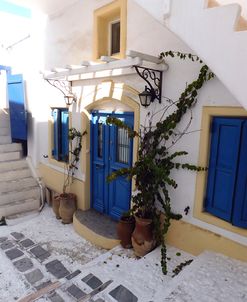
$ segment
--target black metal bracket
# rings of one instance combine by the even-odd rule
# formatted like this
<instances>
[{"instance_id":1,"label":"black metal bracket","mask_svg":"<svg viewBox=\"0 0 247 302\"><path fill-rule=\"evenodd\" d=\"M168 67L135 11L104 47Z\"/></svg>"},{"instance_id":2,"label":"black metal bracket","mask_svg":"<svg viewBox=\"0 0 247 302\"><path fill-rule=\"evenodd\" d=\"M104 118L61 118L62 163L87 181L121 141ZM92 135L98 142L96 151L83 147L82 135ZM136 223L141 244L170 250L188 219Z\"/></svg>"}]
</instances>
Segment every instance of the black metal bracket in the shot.
<instances>
[{"instance_id":1,"label":"black metal bracket","mask_svg":"<svg viewBox=\"0 0 247 302\"><path fill-rule=\"evenodd\" d=\"M72 91L72 83L71 81L52 79L45 79L50 85L58 89L64 96L64 98L70 98L74 101L72 102L76 102L77 98L75 94Z\"/></svg>"},{"instance_id":2,"label":"black metal bracket","mask_svg":"<svg viewBox=\"0 0 247 302\"><path fill-rule=\"evenodd\" d=\"M140 67L140 66L135 65L132 67L134 67L137 73L148 85L148 87L146 87L146 90L150 92L152 94L153 98L152 102L156 97L158 99L159 103L161 103L162 93L162 77L163 73L162 71L144 67ZM153 84L153 87L151 83L150 83L152 80Z\"/></svg>"}]
</instances>

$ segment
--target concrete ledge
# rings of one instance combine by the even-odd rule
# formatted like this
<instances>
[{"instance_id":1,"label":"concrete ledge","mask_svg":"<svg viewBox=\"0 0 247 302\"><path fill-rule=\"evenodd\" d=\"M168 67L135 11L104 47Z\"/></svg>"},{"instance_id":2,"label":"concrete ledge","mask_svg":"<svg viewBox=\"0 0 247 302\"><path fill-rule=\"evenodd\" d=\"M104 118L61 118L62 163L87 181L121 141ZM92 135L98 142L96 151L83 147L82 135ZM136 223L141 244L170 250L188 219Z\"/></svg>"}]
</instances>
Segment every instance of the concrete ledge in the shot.
<instances>
[{"instance_id":1,"label":"concrete ledge","mask_svg":"<svg viewBox=\"0 0 247 302\"><path fill-rule=\"evenodd\" d=\"M73 225L76 232L81 236L95 245L103 248L109 250L120 244L120 241L118 240L116 234L114 237L113 233L115 233L116 227L116 222L110 221L108 217L100 214L96 214L90 210L85 212L81 210L77 210L74 215L73 220ZM104 233L104 227L102 228L103 224L106 228ZM107 235L107 229L111 231ZM91 224L87 223L91 220ZM86 217L91 217L87 220ZM100 215L102 217L96 217ZM105 224L104 222L105 219Z\"/></svg>"},{"instance_id":2,"label":"concrete ledge","mask_svg":"<svg viewBox=\"0 0 247 302\"><path fill-rule=\"evenodd\" d=\"M173 219L166 238L167 245L168 244L175 247L197 256L206 250L210 250L214 252L223 254L229 257L243 261L247 262L247 246L241 244L224 237L218 234L214 233L210 231L191 224L182 220L176 221Z\"/></svg>"}]
</instances>

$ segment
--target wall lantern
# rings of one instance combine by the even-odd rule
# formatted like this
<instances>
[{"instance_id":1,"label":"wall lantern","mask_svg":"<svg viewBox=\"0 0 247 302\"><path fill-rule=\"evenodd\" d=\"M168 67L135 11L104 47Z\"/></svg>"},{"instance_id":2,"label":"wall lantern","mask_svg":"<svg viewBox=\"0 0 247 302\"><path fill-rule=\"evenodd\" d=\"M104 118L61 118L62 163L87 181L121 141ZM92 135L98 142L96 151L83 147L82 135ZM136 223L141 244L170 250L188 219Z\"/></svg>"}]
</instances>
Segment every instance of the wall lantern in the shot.
<instances>
[{"instance_id":1,"label":"wall lantern","mask_svg":"<svg viewBox=\"0 0 247 302\"><path fill-rule=\"evenodd\" d=\"M161 103L162 91L162 76L163 72L161 71L135 65L132 67L134 67L137 73L148 85L145 86L145 90L141 93L139 95L140 102L142 106L147 107L156 99ZM151 81L153 82L153 86L152 87Z\"/></svg>"},{"instance_id":2,"label":"wall lantern","mask_svg":"<svg viewBox=\"0 0 247 302\"><path fill-rule=\"evenodd\" d=\"M77 98L75 94L72 91L72 82L64 80L56 80L46 79L47 82L51 85L56 88L63 93L65 102L68 106L72 105L73 101L75 103L77 102Z\"/></svg>"}]
</instances>

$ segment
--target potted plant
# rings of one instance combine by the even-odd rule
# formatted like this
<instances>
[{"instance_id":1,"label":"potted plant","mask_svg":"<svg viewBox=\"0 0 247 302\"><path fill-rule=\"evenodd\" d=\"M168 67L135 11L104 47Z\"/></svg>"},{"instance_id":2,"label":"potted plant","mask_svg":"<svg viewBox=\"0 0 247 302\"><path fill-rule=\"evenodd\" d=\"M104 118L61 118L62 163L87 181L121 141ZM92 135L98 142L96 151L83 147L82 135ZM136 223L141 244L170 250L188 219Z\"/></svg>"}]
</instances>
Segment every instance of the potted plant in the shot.
<instances>
[{"instance_id":1,"label":"potted plant","mask_svg":"<svg viewBox=\"0 0 247 302\"><path fill-rule=\"evenodd\" d=\"M135 228L135 219L131 211L129 211L124 213L123 213L117 225L117 233L118 237L120 240L120 244L125 248L131 248L132 246L131 237L133 232Z\"/></svg>"},{"instance_id":2,"label":"potted plant","mask_svg":"<svg viewBox=\"0 0 247 302\"><path fill-rule=\"evenodd\" d=\"M59 200L60 204L59 209L59 214L64 224L71 223L73 220L73 215L76 209L76 195L72 193L68 193L67 191L71 184L73 183L75 171L77 170L77 163L79 162L82 145L82 139L86 132L86 130L82 133L74 128L70 128L68 137L69 139L69 153L68 160L65 165L64 180L63 189L63 193L59 195Z\"/></svg>"},{"instance_id":3,"label":"potted plant","mask_svg":"<svg viewBox=\"0 0 247 302\"><path fill-rule=\"evenodd\" d=\"M180 163L177 158L188 154L184 151L175 151L175 146L178 140L184 135L192 120L191 116L184 132L177 131L176 127L188 111L192 112L191 107L196 104L198 92L205 82L206 82L215 76L209 69L207 65L202 65L197 79L188 85L182 93L177 102L167 98L167 105L158 113L162 116L158 122L152 120L157 113L147 113L147 125L144 125L140 133L135 132L121 121L115 118L109 117L106 123L127 129L130 138L138 137L139 141L138 159L132 167L118 170L109 175L108 180L111 181L120 176L125 176L130 179L134 178L137 192L132 198L132 210L135 215L136 223L136 227L132 236L132 242L136 255L141 256L154 248L157 243L161 243L161 264L163 273L167 274L166 252L165 237L172 219L180 220L183 216L173 212L171 206L171 201L169 193L170 187L177 188L177 184L171 175L173 170L185 169L195 171L201 171L206 169L186 163ZM160 54L160 58L171 57L177 57L183 60L187 58L193 61L203 62L197 56L190 54L169 51ZM175 109L170 113L172 108Z\"/></svg>"}]
</instances>

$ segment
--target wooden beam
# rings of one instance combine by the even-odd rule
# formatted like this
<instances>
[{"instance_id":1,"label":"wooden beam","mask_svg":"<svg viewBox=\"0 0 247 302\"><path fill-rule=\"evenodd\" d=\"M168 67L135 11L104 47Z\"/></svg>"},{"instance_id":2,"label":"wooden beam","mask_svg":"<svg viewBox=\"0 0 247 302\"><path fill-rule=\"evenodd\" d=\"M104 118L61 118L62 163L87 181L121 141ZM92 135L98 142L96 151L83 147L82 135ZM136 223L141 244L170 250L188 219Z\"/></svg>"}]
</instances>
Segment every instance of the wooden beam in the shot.
<instances>
[{"instance_id":1,"label":"wooden beam","mask_svg":"<svg viewBox=\"0 0 247 302\"><path fill-rule=\"evenodd\" d=\"M50 293L51 291L55 290L63 285L58 281L56 281L41 289L22 298L17 301L20 302L32 302L45 295L46 294Z\"/></svg>"}]
</instances>

